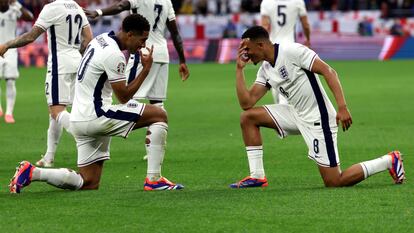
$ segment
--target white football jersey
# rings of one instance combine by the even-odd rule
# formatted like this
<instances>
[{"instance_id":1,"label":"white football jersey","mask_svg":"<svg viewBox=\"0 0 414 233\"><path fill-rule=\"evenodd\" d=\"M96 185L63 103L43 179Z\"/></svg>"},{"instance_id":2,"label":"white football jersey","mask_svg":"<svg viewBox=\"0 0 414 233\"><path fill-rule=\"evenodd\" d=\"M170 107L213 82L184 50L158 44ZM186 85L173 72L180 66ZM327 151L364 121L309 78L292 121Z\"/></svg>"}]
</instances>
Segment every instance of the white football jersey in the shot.
<instances>
[{"instance_id":1,"label":"white football jersey","mask_svg":"<svg viewBox=\"0 0 414 233\"><path fill-rule=\"evenodd\" d=\"M153 62L165 63L169 63L169 55L168 51L167 42L165 36L167 21L175 20L175 13L172 5L171 0L129 0L131 6L131 10L133 13L137 13L145 17L149 21L151 28L148 39L146 42L146 47L154 46L153 57ZM143 49L142 52L146 53L147 49Z\"/></svg>"},{"instance_id":2,"label":"white football jersey","mask_svg":"<svg viewBox=\"0 0 414 233\"><path fill-rule=\"evenodd\" d=\"M124 55L121 51L116 38L114 32L102 34L94 38L89 44L82 58L77 74L77 78L75 86L75 94L71 114L71 121L86 121L93 120L105 114L108 106L112 105L112 93L113 91L110 83L122 81L126 81L125 71L126 63Z\"/></svg>"},{"instance_id":3,"label":"white football jersey","mask_svg":"<svg viewBox=\"0 0 414 233\"><path fill-rule=\"evenodd\" d=\"M15 38L16 37L16 33L17 21L21 16L22 14L20 10L21 6L21 4L17 2L13 2L15 3L9 5L9 9L5 12L0 12L0 44L2 44Z\"/></svg>"},{"instance_id":4,"label":"white football jersey","mask_svg":"<svg viewBox=\"0 0 414 233\"><path fill-rule=\"evenodd\" d=\"M270 34L270 39L272 43L276 43L295 42L295 26L298 18L307 14L305 4L303 0L263 0L261 4L260 14L270 17L270 25L271 29Z\"/></svg>"},{"instance_id":5,"label":"white football jersey","mask_svg":"<svg viewBox=\"0 0 414 233\"><path fill-rule=\"evenodd\" d=\"M45 5L40 13L38 18L34 24L47 32L48 38L48 47L49 51L48 60L48 72L54 74L75 73L78 67L81 56L79 50L82 39L81 34L82 29L89 24L89 23L81 7L74 0L57 0Z\"/></svg>"},{"instance_id":6,"label":"white football jersey","mask_svg":"<svg viewBox=\"0 0 414 233\"><path fill-rule=\"evenodd\" d=\"M8 41L13 40L16 36L17 20L21 17L22 13L21 14L20 8L22 7L20 3L16 1L12 4L9 5L9 9L5 12L0 12L0 45ZM4 64L5 61L8 65L15 64L16 68L15 69L17 73L17 49L9 49L4 55L4 57L0 57L0 65ZM17 75L18 77L18 72ZM5 75L7 74L2 74Z\"/></svg>"},{"instance_id":7,"label":"white football jersey","mask_svg":"<svg viewBox=\"0 0 414 233\"><path fill-rule=\"evenodd\" d=\"M297 43L287 43L283 44L275 44L275 64L274 68L269 62L263 62L258 72L255 83L269 88L273 88L284 96L287 100L289 104L293 106L302 120L310 124L320 121L322 108L329 115L331 125L336 125L335 119L336 115L335 109L326 94L320 82L318 75L310 71L317 54L313 51L305 46Z\"/></svg>"}]
</instances>

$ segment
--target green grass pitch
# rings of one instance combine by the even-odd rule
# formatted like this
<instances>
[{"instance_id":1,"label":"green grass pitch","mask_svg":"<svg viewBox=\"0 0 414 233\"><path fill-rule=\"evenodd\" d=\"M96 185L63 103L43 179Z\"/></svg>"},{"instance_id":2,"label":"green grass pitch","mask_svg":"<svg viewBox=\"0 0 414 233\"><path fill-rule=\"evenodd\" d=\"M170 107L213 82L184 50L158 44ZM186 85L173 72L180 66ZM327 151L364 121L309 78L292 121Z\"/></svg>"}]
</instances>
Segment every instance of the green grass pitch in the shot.
<instances>
[{"instance_id":1,"label":"green grass pitch","mask_svg":"<svg viewBox=\"0 0 414 233\"><path fill-rule=\"evenodd\" d=\"M37 161L45 151L48 120L47 107L43 96L45 69L21 69L21 76L17 83L18 92L15 113L16 124L8 125L0 118L0 232L347 232L414 232L413 220L414 214L413 142L414 92L413 61L351 61L345 62L329 62L339 73L354 123L349 132L338 134L338 142L342 170L357 162L375 158L394 149L399 149L405 154L406 182L402 185L394 185L388 172L381 173L351 188L325 189L315 164L307 158L307 147L300 136L279 140L273 130L263 129L264 149L264 165L270 186L264 189L230 190L227 185L248 175L248 165L242 141L239 123L240 108L235 93L235 65L190 64L191 78L186 82L179 81L177 65L171 65L167 108L169 115L169 131L166 155L163 168L163 175L186 186L186 190L169 192L143 192L143 183L146 171L146 162L141 159L144 154L144 129L133 132L128 139L114 138L111 147L111 161L106 161L99 191L76 192L60 190L40 182L33 183L19 195L9 195L7 186L17 164L21 160ZM55 166L76 169L76 149L74 141L67 133L63 133L56 157ZM247 83L252 83L258 67L251 65L246 68ZM260 104L271 103L269 94ZM4 109L4 81L0 81L3 90L2 103Z\"/></svg>"}]
</instances>

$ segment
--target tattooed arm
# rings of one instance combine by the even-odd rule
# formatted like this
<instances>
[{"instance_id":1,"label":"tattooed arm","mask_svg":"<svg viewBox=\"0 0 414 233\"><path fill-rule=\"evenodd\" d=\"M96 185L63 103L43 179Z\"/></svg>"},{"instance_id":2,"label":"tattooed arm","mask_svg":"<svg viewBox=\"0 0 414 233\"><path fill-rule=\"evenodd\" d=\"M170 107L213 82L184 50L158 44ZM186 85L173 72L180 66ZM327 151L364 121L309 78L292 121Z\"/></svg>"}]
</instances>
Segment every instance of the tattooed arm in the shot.
<instances>
[{"instance_id":1,"label":"tattooed arm","mask_svg":"<svg viewBox=\"0 0 414 233\"><path fill-rule=\"evenodd\" d=\"M28 32L21 35L16 38L5 43L0 45L0 56L4 56L8 49L13 48L17 48L22 47L36 40L41 34L45 32L42 28L37 26L33 26L33 28Z\"/></svg>"}]
</instances>

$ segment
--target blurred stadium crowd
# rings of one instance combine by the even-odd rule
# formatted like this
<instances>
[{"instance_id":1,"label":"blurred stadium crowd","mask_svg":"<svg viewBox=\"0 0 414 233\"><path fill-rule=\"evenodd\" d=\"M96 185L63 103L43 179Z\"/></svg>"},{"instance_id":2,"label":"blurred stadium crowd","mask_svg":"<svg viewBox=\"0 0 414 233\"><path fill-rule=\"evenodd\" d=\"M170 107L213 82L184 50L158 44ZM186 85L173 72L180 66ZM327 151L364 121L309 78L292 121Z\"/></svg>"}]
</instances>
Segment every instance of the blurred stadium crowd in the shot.
<instances>
[{"instance_id":1,"label":"blurred stadium crowd","mask_svg":"<svg viewBox=\"0 0 414 233\"><path fill-rule=\"evenodd\" d=\"M320 10L338 10L342 11L355 10L380 10L384 12L384 17L405 16L413 15L414 9L414 0L305 0L306 7L309 11ZM242 12L248 12L252 13L259 12L261 0L184 0L173 0L174 8L178 14L224 14Z\"/></svg>"},{"instance_id":2,"label":"blurred stadium crowd","mask_svg":"<svg viewBox=\"0 0 414 233\"><path fill-rule=\"evenodd\" d=\"M381 10L383 13L383 17L405 17L414 16L414 0L305 0L306 6L309 11L316 11L320 10L327 11L337 10L341 11L358 10ZM261 0L172 0L172 1L176 14L200 14L204 15L211 14L225 14L243 12L255 13L260 11L260 6ZM33 12L35 16L39 13L43 6L45 4L49 2L49 0L19 0L21 3ZM115 0L78 0L77 2L84 7L97 6L101 7L109 5L117 1Z\"/></svg>"},{"instance_id":3,"label":"blurred stadium crowd","mask_svg":"<svg viewBox=\"0 0 414 233\"><path fill-rule=\"evenodd\" d=\"M363 45L365 50L372 51L368 58L376 57L382 45L383 37L387 35L396 35L401 36L414 35L414 0L305 0L312 31L313 48L322 53L326 50L332 54L332 48L326 45L331 41L342 41L353 48L358 45ZM261 0L171 0L177 16L177 20L185 46L186 54L190 61L198 61L215 60L220 56L219 62L226 62L231 60L233 50L213 53L211 46L220 48L233 47L237 48L238 40L223 43L220 39L227 38L239 38L246 28L255 24L259 24L260 18L259 12ZM28 66L44 66L47 56L46 36L40 38L34 43L19 50L19 63ZM98 21L90 21L94 35L119 28L122 18L129 14L124 11L121 15L101 17ZM50 0L17 0L33 13L36 19L41 10ZM116 2L118 0L75 0L83 7L89 9L101 9ZM33 23L20 21L18 27L17 34L21 34L31 29ZM297 30L297 39L300 43L302 35L300 26ZM345 50L340 46L334 46L340 49L339 54L343 55ZM366 43L377 47L370 49L366 49ZM173 62L177 55L173 53L169 55ZM318 44L324 45L319 49ZM225 43L235 44L229 46ZM353 36L351 39L345 36ZM169 48L173 44L169 42ZM350 56L355 56L353 52Z\"/></svg>"}]
</instances>

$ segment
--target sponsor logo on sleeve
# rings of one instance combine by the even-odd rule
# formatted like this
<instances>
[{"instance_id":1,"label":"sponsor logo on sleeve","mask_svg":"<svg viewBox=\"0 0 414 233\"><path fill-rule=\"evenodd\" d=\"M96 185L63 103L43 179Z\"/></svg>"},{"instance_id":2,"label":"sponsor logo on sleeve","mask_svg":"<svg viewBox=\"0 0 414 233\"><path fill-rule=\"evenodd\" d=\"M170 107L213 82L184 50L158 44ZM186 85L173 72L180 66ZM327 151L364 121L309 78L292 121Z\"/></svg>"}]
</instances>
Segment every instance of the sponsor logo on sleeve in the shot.
<instances>
[{"instance_id":1,"label":"sponsor logo on sleeve","mask_svg":"<svg viewBox=\"0 0 414 233\"><path fill-rule=\"evenodd\" d=\"M118 62L117 68L117 72L120 74L124 74L125 70L125 66L126 66L124 62L120 62L119 64Z\"/></svg>"}]
</instances>

